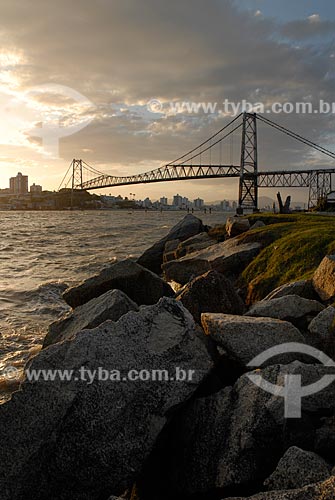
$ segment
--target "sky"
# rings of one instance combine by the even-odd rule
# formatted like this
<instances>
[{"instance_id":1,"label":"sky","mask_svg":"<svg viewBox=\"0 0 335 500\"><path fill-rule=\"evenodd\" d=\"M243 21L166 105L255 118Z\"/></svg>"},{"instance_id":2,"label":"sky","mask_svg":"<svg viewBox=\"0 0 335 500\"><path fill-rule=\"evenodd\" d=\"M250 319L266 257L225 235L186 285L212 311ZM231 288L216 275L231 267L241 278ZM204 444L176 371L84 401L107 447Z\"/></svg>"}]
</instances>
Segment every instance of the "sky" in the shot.
<instances>
[{"instance_id":1,"label":"sky","mask_svg":"<svg viewBox=\"0 0 335 500\"><path fill-rule=\"evenodd\" d=\"M316 108L321 100L331 104L335 99L335 5L333 0L167 0L60 0L53 2L46 0L0 0L0 188L8 187L8 179L19 171L29 176L30 183L42 184L44 189L57 189L72 159L81 158L98 170L113 175L131 175L160 167L203 141L234 117L219 106L225 101L259 103L311 102ZM259 169L267 170L333 166L330 160L276 132L259 127ZM138 199L148 196L155 200L165 194L169 199L177 192L192 199L199 196L206 200L237 199L237 181L205 180L131 186L103 191L127 196L134 191ZM267 114L271 119L330 149L335 150L334 113L294 113ZM190 112L184 108L173 110L170 103L218 103L215 112ZM227 148L238 158L240 140L237 136ZM295 199L301 200L300 193L282 191ZM275 195L268 190L262 190L262 195Z\"/></svg>"}]
</instances>

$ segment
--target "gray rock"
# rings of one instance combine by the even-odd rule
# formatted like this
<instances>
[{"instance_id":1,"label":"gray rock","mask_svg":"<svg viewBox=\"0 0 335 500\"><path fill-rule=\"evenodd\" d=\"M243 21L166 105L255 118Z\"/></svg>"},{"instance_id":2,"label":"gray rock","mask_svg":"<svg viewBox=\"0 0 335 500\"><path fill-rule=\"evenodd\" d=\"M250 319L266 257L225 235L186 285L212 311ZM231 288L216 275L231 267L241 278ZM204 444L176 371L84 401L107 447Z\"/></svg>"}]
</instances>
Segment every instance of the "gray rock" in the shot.
<instances>
[{"instance_id":1,"label":"gray rock","mask_svg":"<svg viewBox=\"0 0 335 500\"><path fill-rule=\"evenodd\" d=\"M333 306L329 306L318 314L312 321L309 326L309 332L317 336L326 342L330 342L334 343L335 339L335 309Z\"/></svg>"},{"instance_id":2,"label":"gray rock","mask_svg":"<svg viewBox=\"0 0 335 500\"><path fill-rule=\"evenodd\" d=\"M78 333L84 329L92 329L98 326L102 323L108 320L117 321L122 316L131 310L135 311L138 310L137 304L130 300L129 297L119 290L112 290L78 307L73 312L69 312L66 316L51 324L48 329L48 332L44 340L43 347L46 347L52 344L73 338Z\"/></svg>"},{"instance_id":3,"label":"gray rock","mask_svg":"<svg viewBox=\"0 0 335 500\"><path fill-rule=\"evenodd\" d=\"M157 303L160 298L164 296L173 296L174 292L168 284L155 274L129 259L118 262L102 270L99 274L84 281L79 285L66 290L63 295L64 300L73 308L80 306L112 289L119 289L139 305L148 305Z\"/></svg>"},{"instance_id":4,"label":"gray rock","mask_svg":"<svg viewBox=\"0 0 335 500\"><path fill-rule=\"evenodd\" d=\"M241 273L254 257L259 253L261 246L259 243L239 244L238 239L232 239L224 242L213 245L208 248L194 252L178 260L169 262L162 266L166 279L175 281L182 284L185 284L192 279L212 269L222 273L228 276L235 276Z\"/></svg>"},{"instance_id":5,"label":"gray rock","mask_svg":"<svg viewBox=\"0 0 335 500\"><path fill-rule=\"evenodd\" d=\"M332 477L321 483L306 486L306 487L289 491L276 491L260 493L251 497L230 497L225 500L335 500L335 477Z\"/></svg>"},{"instance_id":6,"label":"gray rock","mask_svg":"<svg viewBox=\"0 0 335 500\"><path fill-rule=\"evenodd\" d=\"M250 228L250 230L258 229L266 226L266 224L262 221L258 220L260 221L256 221Z\"/></svg>"},{"instance_id":7,"label":"gray rock","mask_svg":"<svg viewBox=\"0 0 335 500\"><path fill-rule=\"evenodd\" d=\"M212 312L234 314L243 314L244 309L244 305L241 299L236 293L232 284L224 275L215 271L210 271L196 278L186 285L177 296L177 300L180 300L183 304L191 313L196 321L199 323L201 322L201 313L208 312Z\"/></svg>"},{"instance_id":8,"label":"gray rock","mask_svg":"<svg viewBox=\"0 0 335 500\"><path fill-rule=\"evenodd\" d=\"M301 297L306 299L317 300L318 296L315 291L312 284L312 280L302 280L282 285L271 292L262 300L269 300L289 295L297 295Z\"/></svg>"},{"instance_id":9,"label":"gray rock","mask_svg":"<svg viewBox=\"0 0 335 500\"><path fill-rule=\"evenodd\" d=\"M232 238L245 232L249 230L250 228L250 224L248 219L237 216L233 216L235 217L229 217L226 222L226 230L228 237Z\"/></svg>"},{"instance_id":10,"label":"gray rock","mask_svg":"<svg viewBox=\"0 0 335 500\"><path fill-rule=\"evenodd\" d=\"M316 431L314 447L316 452L320 454L333 463L335 463L335 416L323 418L322 420L322 424Z\"/></svg>"},{"instance_id":11,"label":"gray rock","mask_svg":"<svg viewBox=\"0 0 335 500\"><path fill-rule=\"evenodd\" d=\"M315 316L325 308L320 302L303 298L297 295L287 295L282 297L269 300L263 300L254 304L245 315L247 316L260 317L269 317L289 321L293 323L299 323L301 319L306 318L307 322L314 316Z\"/></svg>"},{"instance_id":12,"label":"gray rock","mask_svg":"<svg viewBox=\"0 0 335 500\"><path fill-rule=\"evenodd\" d=\"M259 354L268 349L277 345L290 342L305 343L303 335L291 323L266 317L262 318L258 318L225 314L204 313L201 318L203 327L206 334L210 336L214 342L224 349L231 357L245 367ZM296 353L285 353L282 354L268 360L267 365L278 363L289 363L298 358Z\"/></svg>"},{"instance_id":13,"label":"gray rock","mask_svg":"<svg viewBox=\"0 0 335 500\"><path fill-rule=\"evenodd\" d=\"M164 249L163 258L163 262L167 262L171 260L175 260L176 256L176 251L180 243L180 239L175 239L177 240L171 240L166 242Z\"/></svg>"},{"instance_id":14,"label":"gray rock","mask_svg":"<svg viewBox=\"0 0 335 500\"><path fill-rule=\"evenodd\" d=\"M302 399L302 414L300 419L286 419L284 412L284 399L277 394L270 394L253 383L246 374L239 379L233 388L227 387L214 394L190 402L173 420L168 429L159 439L156 449L148 464L147 473L140 481L144 485L143 498L146 498L146 489L151 487L149 479L159 485L164 494L158 498L221 498L243 491L254 491L273 471L286 450L294 445L303 448L311 446L321 416L326 415L335 410L335 384L330 385L321 391ZM286 375L301 376L303 387L318 381L330 371L321 365L305 365L297 361L289 365L277 365L253 372L271 383L283 387ZM300 496L298 500L305 500L305 496ZM319 500L324 497L315 497Z\"/></svg>"},{"instance_id":15,"label":"gray rock","mask_svg":"<svg viewBox=\"0 0 335 500\"><path fill-rule=\"evenodd\" d=\"M217 241L209 236L207 232L202 232L197 235L187 239L179 244L176 250L176 259L180 258L195 251L201 250L207 248L212 245L217 244Z\"/></svg>"},{"instance_id":16,"label":"gray rock","mask_svg":"<svg viewBox=\"0 0 335 500\"><path fill-rule=\"evenodd\" d=\"M280 460L275 470L268 479L264 482L264 486L269 490L284 490L301 488L305 486L323 481L330 477L330 472L329 467L325 460L315 453L303 450L294 446L287 450L283 457Z\"/></svg>"},{"instance_id":17,"label":"gray rock","mask_svg":"<svg viewBox=\"0 0 335 500\"><path fill-rule=\"evenodd\" d=\"M335 298L335 255L329 255L324 258L315 272L312 279L313 286L315 290L323 301L327 301L331 300Z\"/></svg>"},{"instance_id":18,"label":"gray rock","mask_svg":"<svg viewBox=\"0 0 335 500\"><path fill-rule=\"evenodd\" d=\"M165 245L167 241L179 239L181 242L193 236L206 230L206 229L201 220L191 214L187 214L176 226L174 226L167 235L144 252L137 262L144 267L160 275L163 261L163 256Z\"/></svg>"},{"instance_id":19,"label":"gray rock","mask_svg":"<svg viewBox=\"0 0 335 500\"><path fill-rule=\"evenodd\" d=\"M193 254L191 254L191 258L188 256L182 258L178 260L174 260L163 264L162 268L163 270L164 276L167 281L175 281L181 285L185 285L190 281L199 276L206 273L207 271L211 270L211 266L209 262L205 260L193 258Z\"/></svg>"},{"instance_id":20,"label":"gray rock","mask_svg":"<svg viewBox=\"0 0 335 500\"><path fill-rule=\"evenodd\" d=\"M181 304L173 299L163 298L158 304L141 308L140 312L129 312L117 322L108 321L96 329L84 331L71 342L53 345L36 356L29 365L30 373L48 369L73 370L71 380L63 383L57 376L53 382L43 380L24 383L20 392L15 393L10 401L0 407L0 488L2 500L20 500L24 498L68 500L98 500L112 494L117 496L133 485L157 438L173 411L189 398L212 367L212 362L202 339L198 336L193 318ZM128 374L134 374L133 370L153 373L153 379L129 381ZM92 384L75 379L82 371L82 367L96 375ZM186 371L187 379L176 380L178 367ZM157 370L167 370L160 383ZM114 380L101 375L113 374Z\"/></svg>"}]
</instances>

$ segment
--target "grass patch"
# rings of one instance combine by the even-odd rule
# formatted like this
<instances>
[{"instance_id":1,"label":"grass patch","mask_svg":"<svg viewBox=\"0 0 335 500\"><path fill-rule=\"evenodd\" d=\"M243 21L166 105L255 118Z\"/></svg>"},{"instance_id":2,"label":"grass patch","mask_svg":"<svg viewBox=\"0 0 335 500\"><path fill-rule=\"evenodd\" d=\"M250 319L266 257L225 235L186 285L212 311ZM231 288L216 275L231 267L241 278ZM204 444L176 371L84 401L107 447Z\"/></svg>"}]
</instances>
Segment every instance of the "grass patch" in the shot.
<instances>
[{"instance_id":1,"label":"grass patch","mask_svg":"<svg viewBox=\"0 0 335 500\"><path fill-rule=\"evenodd\" d=\"M302 279L309 279L325 255L335 253L335 217L322 216L306 214L300 214L289 216L278 216L271 214L267 220L262 221L269 225L244 234L240 238L241 243L257 241L262 244L263 250L250 264L242 274L243 283L248 287L248 294L247 299L248 303L252 303L263 298L275 288L283 284ZM263 220L258 216L253 216L254 220Z\"/></svg>"}]
</instances>

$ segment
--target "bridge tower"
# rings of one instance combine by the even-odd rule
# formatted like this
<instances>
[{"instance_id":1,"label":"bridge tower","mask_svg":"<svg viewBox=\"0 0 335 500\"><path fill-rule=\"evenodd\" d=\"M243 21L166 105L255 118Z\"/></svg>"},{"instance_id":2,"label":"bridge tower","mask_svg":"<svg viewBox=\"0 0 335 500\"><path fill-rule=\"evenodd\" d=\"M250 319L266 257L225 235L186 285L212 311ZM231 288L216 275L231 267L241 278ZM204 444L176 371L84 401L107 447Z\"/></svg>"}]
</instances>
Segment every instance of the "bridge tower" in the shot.
<instances>
[{"instance_id":1,"label":"bridge tower","mask_svg":"<svg viewBox=\"0 0 335 500\"><path fill-rule=\"evenodd\" d=\"M257 139L257 118L256 113L247 113L245 112L243 116L242 133L241 160L240 169L239 194L238 213L243 214L243 210L246 209L257 211L258 209L258 162Z\"/></svg>"},{"instance_id":2,"label":"bridge tower","mask_svg":"<svg viewBox=\"0 0 335 500\"><path fill-rule=\"evenodd\" d=\"M83 183L83 171L82 160L73 159L72 164L72 175L71 196L71 208L73 207L74 195L74 191L77 189L82 189Z\"/></svg>"},{"instance_id":3,"label":"bridge tower","mask_svg":"<svg viewBox=\"0 0 335 500\"><path fill-rule=\"evenodd\" d=\"M332 191L332 173L325 170L323 171L311 171L309 178L309 194L308 209L312 208L317 206L321 201L326 199L328 194Z\"/></svg>"}]
</instances>

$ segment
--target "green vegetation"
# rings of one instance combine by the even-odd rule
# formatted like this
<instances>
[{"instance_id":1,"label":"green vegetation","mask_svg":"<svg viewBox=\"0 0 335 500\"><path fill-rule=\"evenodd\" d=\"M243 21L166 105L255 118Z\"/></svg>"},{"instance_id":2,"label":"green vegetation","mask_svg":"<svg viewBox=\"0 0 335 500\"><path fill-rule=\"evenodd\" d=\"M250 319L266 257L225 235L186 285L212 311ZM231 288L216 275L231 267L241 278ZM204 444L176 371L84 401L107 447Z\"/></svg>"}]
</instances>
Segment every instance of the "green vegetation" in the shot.
<instances>
[{"instance_id":1,"label":"green vegetation","mask_svg":"<svg viewBox=\"0 0 335 500\"><path fill-rule=\"evenodd\" d=\"M242 282L247 288L247 299L249 303L262 299L275 288L283 284L302 279L309 279L325 255L335 253L335 217L309 214L277 215L269 214L248 216L251 223L261 219L267 226L245 233L239 237L241 242L258 242L262 244L263 249L256 259L255 258L242 274Z\"/></svg>"}]
</instances>

